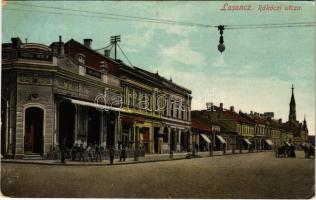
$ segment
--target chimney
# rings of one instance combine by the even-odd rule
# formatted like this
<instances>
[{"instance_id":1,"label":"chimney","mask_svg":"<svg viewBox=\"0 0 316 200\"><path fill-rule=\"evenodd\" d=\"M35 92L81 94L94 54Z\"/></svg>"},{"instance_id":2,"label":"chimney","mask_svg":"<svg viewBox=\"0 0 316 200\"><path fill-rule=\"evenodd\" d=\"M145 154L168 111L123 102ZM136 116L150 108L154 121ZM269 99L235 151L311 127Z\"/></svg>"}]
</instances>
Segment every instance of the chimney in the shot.
<instances>
[{"instance_id":1,"label":"chimney","mask_svg":"<svg viewBox=\"0 0 316 200\"><path fill-rule=\"evenodd\" d=\"M62 36L59 36L59 43L58 48L58 52L60 55L64 55L64 43L62 41Z\"/></svg>"},{"instance_id":2,"label":"chimney","mask_svg":"<svg viewBox=\"0 0 316 200\"><path fill-rule=\"evenodd\" d=\"M18 37L14 37L16 38L11 38L12 46L13 49L17 49L20 48L20 47L22 43L21 39Z\"/></svg>"},{"instance_id":3,"label":"chimney","mask_svg":"<svg viewBox=\"0 0 316 200\"><path fill-rule=\"evenodd\" d=\"M207 102L206 105L207 110L209 111L213 111L213 103L211 102Z\"/></svg>"},{"instance_id":4,"label":"chimney","mask_svg":"<svg viewBox=\"0 0 316 200\"><path fill-rule=\"evenodd\" d=\"M90 39L84 39L84 46L90 49L91 49L92 41L94 40Z\"/></svg>"},{"instance_id":5,"label":"chimney","mask_svg":"<svg viewBox=\"0 0 316 200\"><path fill-rule=\"evenodd\" d=\"M220 103L220 111L223 111L223 103Z\"/></svg>"},{"instance_id":6,"label":"chimney","mask_svg":"<svg viewBox=\"0 0 316 200\"><path fill-rule=\"evenodd\" d=\"M53 42L50 46L55 56L63 56L64 54L64 43L62 41L62 36L59 36L59 41L57 42Z\"/></svg>"},{"instance_id":7,"label":"chimney","mask_svg":"<svg viewBox=\"0 0 316 200\"><path fill-rule=\"evenodd\" d=\"M282 122L282 118L281 118L278 120L280 125Z\"/></svg>"},{"instance_id":8,"label":"chimney","mask_svg":"<svg viewBox=\"0 0 316 200\"><path fill-rule=\"evenodd\" d=\"M110 51L111 50L107 49L105 50L104 51L104 56L106 57L110 57Z\"/></svg>"},{"instance_id":9,"label":"chimney","mask_svg":"<svg viewBox=\"0 0 316 200\"><path fill-rule=\"evenodd\" d=\"M230 106L230 111L233 112L234 112L234 106Z\"/></svg>"},{"instance_id":10,"label":"chimney","mask_svg":"<svg viewBox=\"0 0 316 200\"><path fill-rule=\"evenodd\" d=\"M100 70L103 74L107 74L106 73L108 70L108 66L106 61L101 61L100 64Z\"/></svg>"}]
</instances>

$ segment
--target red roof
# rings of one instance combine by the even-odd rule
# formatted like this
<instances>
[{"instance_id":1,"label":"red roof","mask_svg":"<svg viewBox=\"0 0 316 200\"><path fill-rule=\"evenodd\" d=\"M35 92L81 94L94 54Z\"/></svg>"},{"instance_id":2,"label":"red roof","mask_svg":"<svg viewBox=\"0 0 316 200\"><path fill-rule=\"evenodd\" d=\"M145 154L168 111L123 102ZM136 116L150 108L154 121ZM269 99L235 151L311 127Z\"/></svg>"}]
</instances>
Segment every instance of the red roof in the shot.
<instances>
[{"instance_id":1,"label":"red roof","mask_svg":"<svg viewBox=\"0 0 316 200\"><path fill-rule=\"evenodd\" d=\"M197 129L204 131L211 131L211 130L207 124L195 118L192 118L192 128Z\"/></svg>"},{"instance_id":2,"label":"red roof","mask_svg":"<svg viewBox=\"0 0 316 200\"><path fill-rule=\"evenodd\" d=\"M118 76L118 63L117 63L111 59L104 56L95 51L94 50L87 47L78 42L73 39L72 39L65 43L64 47L65 49L65 53L72 57L73 58L75 58L76 54L80 53L85 55L85 64L89 67L99 70L101 61L105 61L107 63L108 67L108 73L114 75L114 76Z\"/></svg>"}]
</instances>

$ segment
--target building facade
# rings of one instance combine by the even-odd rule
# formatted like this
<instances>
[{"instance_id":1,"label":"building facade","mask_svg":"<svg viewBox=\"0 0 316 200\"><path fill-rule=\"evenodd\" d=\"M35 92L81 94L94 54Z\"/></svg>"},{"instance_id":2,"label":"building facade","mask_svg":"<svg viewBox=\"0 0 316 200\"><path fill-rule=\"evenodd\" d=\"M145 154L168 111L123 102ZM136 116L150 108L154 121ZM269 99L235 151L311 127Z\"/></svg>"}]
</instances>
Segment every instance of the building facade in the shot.
<instances>
[{"instance_id":1,"label":"building facade","mask_svg":"<svg viewBox=\"0 0 316 200\"><path fill-rule=\"evenodd\" d=\"M137 67L131 67L121 62L120 69L120 76L123 100L123 110L121 114L121 140L124 145L134 146L138 144L144 147L146 153L163 153L187 151L190 145L191 137L191 116L190 112L191 106L191 91L176 84L171 81L164 78L157 73L152 73Z\"/></svg>"},{"instance_id":2,"label":"building facade","mask_svg":"<svg viewBox=\"0 0 316 200\"><path fill-rule=\"evenodd\" d=\"M8 157L21 158L31 155L44 156L55 148L64 145L70 148L76 143L84 146L98 144L106 148L113 147L117 148L121 144L131 148L142 148L148 153L158 153L174 151L183 151L189 148L192 139L190 135L191 123L191 91L176 84L156 74L134 67L127 66L122 62L101 54L92 49L92 39L85 39L82 44L72 39L64 43L60 37L58 42L53 42L50 46L34 43L24 43L18 38L12 38L11 43L2 44L2 62L1 137L1 154Z\"/></svg>"},{"instance_id":3,"label":"building facade","mask_svg":"<svg viewBox=\"0 0 316 200\"><path fill-rule=\"evenodd\" d=\"M12 38L12 43L3 44L2 71L2 117L2 143L2 154L18 158L30 154L37 154L43 156L53 148L63 143L70 148L74 143L79 142L86 144L91 143L95 143L111 145L115 143L115 137L117 130L117 117L119 108L114 107L115 103L110 98L101 108L107 108L107 112L102 110L95 108L94 99L97 95L104 93L106 87L109 96L115 96L120 94L119 77L107 72L107 69L103 70L95 70L85 63L85 57L79 55L75 58L65 54L65 46L61 39L48 46L42 44L32 43L23 44L19 38Z\"/></svg>"}]
</instances>

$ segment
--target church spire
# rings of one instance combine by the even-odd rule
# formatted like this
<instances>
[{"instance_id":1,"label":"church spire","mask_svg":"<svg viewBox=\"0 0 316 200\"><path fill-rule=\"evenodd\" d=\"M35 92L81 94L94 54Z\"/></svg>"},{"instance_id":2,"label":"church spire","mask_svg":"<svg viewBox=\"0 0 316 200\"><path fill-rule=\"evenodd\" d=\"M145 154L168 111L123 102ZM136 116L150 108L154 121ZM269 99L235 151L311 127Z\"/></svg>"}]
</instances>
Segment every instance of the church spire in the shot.
<instances>
[{"instance_id":1,"label":"church spire","mask_svg":"<svg viewBox=\"0 0 316 200\"><path fill-rule=\"evenodd\" d=\"M291 87L292 91L292 94L290 102L290 108L289 117L289 121L294 122L296 121L296 106L294 94L294 86L292 83L292 89Z\"/></svg>"}]
</instances>

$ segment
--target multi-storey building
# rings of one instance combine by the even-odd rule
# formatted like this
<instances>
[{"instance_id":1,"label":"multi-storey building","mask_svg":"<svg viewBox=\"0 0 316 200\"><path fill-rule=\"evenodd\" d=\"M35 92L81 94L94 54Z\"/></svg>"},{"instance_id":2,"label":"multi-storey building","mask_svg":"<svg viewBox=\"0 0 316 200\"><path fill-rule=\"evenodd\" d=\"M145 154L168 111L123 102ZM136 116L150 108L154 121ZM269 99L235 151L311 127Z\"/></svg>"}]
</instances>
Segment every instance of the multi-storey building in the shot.
<instances>
[{"instance_id":1,"label":"multi-storey building","mask_svg":"<svg viewBox=\"0 0 316 200\"><path fill-rule=\"evenodd\" d=\"M96 109L94 99L97 95L104 93L105 88L107 88L108 97L118 95L120 92L119 77L116 76L116 67L112 61L106 61L111 68L102 68L100 62L106 60L102 57L91 58L96 55L89 48L85 48L85 55L79 54L72 55L66 53L65 46L60 37L59 41L53 43L49 46L35 43L22 43L19 38L12 38L11 43L2 44L2 121L1 132L2 136L1 145L2 146L1 153L6 156L23 157L29 154L34 154L42 156L48 152L53 147L63 143L70 148L75 142L90 143L101 143L113 145L117 129L117 117L120 109L114 106L116 104L109 99L105 104L99 105L100 110ZM91 60L99 67L95 69ZM103 113L103 109L108 110Z\"/></svg>"},{"instance_id":2,"label":"multi-storey building","mask_svg":"<svg viewBox=\"0 0 316 200\"><path fill-rule=\"evenodd\" d=\"M268 122L266 117L262 114L260 114L256 112L251 111L250 114L245 114L243 115L254 121L255 127L254 132L255 130L254 136L254 140L253 138L254 144L254 148L257 150L264 150L266 145L266 142L270 147L271 143L270 141L265 141L268 140L270 136L269 135L266 140L266 138L266 136L269 131Z\"/></svg>"},{"instance_id":3,"label":"multi-storey building","mask_svg":"<svg viewBox=\"0 0 316 200\"><path fill-rule=\"evenodd\" d=\"M201 111L193 111L191 112L192 118L192 125L193 145L197 147L198 151L209 151L211 147L213 151L214 150L222 150L226 148L226 141L222 138L220 125L210 120L210 118L204 115L203 116Z\"/></svg>"},{"instance_id":4,"label":"multi-storey building","mask_svg":"<svg viewBox=\"0 0 316 200\"><path fill-rule=\"evenodd\" d=\"M164 153L172 151L175 152L185 151L189 148L190 142L191 116L190 112L191 104L191 91L176 84L171 81L164 78L157 73L152 73L137 67L131 67L121 62L120 67L120 77L123 96L123 110L121 113L121 137L124 145L132 145L139 144L143 146L148 153Z\"/></svg>"},{"instance_id":5,"label":"multi-storey building","mask_svg":"<svg viewBox=\"0 0 316 200\"><path fill-rule=\"evenodd\" d=\"M281 135L282 125L280 120L271 119L269 118L268 120L270 128L270 136L272 141L274 145L274 147L277 147L283 145L281 142Z\"/></svg>"},{"instance_id":6,"label":"multi-storey building","mask_svg":"<svg viewBox=\"0 0 316 200\"><path fill-rule=\"evenodd\" d=\"M189 147L191 122L190 110L191 104L191 91L180 86L156 74L134 67L129 67L120 61L101 54L92 49L92 39L84 39L84 45L72 39L64 44L60 38L58 42L53 42L50 46L34 43L24 43L18 38L12 38L12 43L2 44L2 94L1 113L2 117L1 136L1 155L16 157L22 157L32 154L42 156L59 145L64 144L70 149L75 143L92 144L99 144L106 148L123 144L127 146L142 146L148 153L153 153L185 150Z\"/></svg>"},{"instance_id":7,"label":"multi-storey building","mask_svg":"<svg viewBox=\"0 0 316 200\"><path fill-rule=\"evenodd\" d=\"M251 148L254 135L254 122L246 117L241 115L241 112L236 114L232 105L229 110L223 108L223 104L221 102L219 107L215 106L211 103L207 110L200 111L201 115L208 116L211 121L219 125L221 129L221 133L220 135L222 139L218 138L218 141L222 141L226 143L227 150L244 149Z\"/></svg>"}]
</instances>

